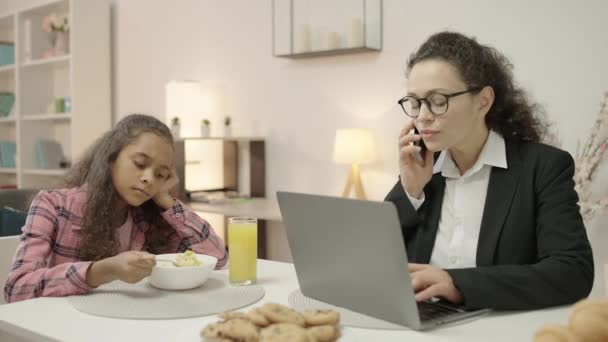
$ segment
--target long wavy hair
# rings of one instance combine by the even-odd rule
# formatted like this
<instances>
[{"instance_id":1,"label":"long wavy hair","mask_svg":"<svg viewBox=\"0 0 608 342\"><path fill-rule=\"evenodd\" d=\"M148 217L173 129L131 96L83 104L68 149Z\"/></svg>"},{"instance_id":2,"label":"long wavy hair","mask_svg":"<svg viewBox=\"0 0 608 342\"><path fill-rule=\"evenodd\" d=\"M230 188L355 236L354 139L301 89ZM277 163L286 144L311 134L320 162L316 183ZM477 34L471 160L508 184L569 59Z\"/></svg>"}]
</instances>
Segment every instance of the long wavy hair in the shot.
<instances>
[{"instance_id":1,"label":"long wavy hair","mask_svg":"<svg viewBox=\"0 0 608 342\"><path fill-rule=\"evenodd\" d=\"M166 125L154 117L141 114L132 114L124 118L111 130L107 132L90 147L78 163L73 166L66 178L65 183L66 187L76 187L87 186L87 199L83 217L83 223L79 248L80 258L84 260L93 261L116 255L119 245L116 228L111 225L116 212L114 206L119 197L113 185L111 167L124 147L134 143L142 133L149 132L163 138L173 147L173 140L172 134ZM138 213L150 227L146 232L146 243L148 251L155 253L163 251L167 244L168 238L173 232L169 225L160 214L161 210L152 200L148 200L138 208Z\"/></svg>"},{"instance_id":2,"label":"long wavy hair","mask_svg":"<svg viewBox=\"0 0 608 342\"><path fill-rule=\"evenodd\" d=\"M512 140L540 142L548 127L544 122L544 109L539 105L531 101L525 91L521 88L516 86L513 79L513 66L505 56L493 47L479 44L476 40L455 32L441 32L433 35L424 42L416 52L411 55L407 64L407 77L414 66L419 62L432 59L444 60L456 68L463 80L470 88L489 86L493 88L495 95L494 102L486 116L485 120L488 127L502 135L505 140Z\"/></svg>"}]
</instances>

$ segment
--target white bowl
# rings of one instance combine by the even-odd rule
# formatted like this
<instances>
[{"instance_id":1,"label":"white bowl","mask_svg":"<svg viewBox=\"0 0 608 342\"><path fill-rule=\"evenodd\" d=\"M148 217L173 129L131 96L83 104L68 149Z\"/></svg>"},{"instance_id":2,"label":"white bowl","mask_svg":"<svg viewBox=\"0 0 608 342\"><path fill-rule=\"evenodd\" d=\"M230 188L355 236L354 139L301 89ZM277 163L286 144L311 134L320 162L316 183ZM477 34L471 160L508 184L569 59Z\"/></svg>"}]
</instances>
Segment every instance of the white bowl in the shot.
<instances>
[{"instance_id":1,"label":"white bowl","mask_svg":"<svg viewBox=\"0 0 608 342\"><path fill-rule=\"evenodd\" d=\"M168 290L183 290L195 288L204 284L215 267L217 263L217 258L208 255L196 254L197 259L203 264L199 266L187 266L183 267L169 266L162 266L162 260L170 260L175 261L177 256L183 253L167 254L157 255L157 265L153 267L152 273L149 278L150 283L155 287Z\"/></svg>"}]
</instances>

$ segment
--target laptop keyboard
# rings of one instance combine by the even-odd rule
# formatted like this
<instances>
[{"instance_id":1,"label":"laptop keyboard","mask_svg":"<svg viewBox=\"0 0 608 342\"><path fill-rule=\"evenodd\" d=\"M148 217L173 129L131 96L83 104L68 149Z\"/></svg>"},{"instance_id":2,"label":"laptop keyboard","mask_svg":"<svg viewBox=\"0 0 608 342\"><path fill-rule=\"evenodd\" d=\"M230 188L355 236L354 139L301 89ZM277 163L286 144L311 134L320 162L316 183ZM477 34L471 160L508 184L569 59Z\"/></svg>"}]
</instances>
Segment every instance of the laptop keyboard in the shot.
<instances>
[{"instance_id":1,"label":"laptop keyboard","mask_svg":"<svg viewBox=\"0 0 608 342\"><path fill-rule=\"evenodd\" d=\"M461 310L447 306L430 302L419 302L417 304L420 317L421 321L426 321L435 319L446 316L451 315L462 312Z\"/></svg>"}]
</instances>

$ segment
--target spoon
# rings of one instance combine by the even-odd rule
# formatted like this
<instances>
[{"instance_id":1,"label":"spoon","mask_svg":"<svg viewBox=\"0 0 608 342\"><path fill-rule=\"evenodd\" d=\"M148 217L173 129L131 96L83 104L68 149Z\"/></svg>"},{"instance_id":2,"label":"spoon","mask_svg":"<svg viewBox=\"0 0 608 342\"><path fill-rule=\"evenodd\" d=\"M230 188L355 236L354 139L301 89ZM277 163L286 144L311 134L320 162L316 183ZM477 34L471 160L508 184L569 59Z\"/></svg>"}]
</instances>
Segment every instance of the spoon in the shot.
<instances>
[{"instance_id":1,"label":"spoon","mask_svg":"<svg viewBox=\"0 0 608 342\"><path fill-rule=\"evenodd\" d=\"M173 260L169 259L159 258L157 256L156 261L156 262L160 262L159 261L163 262L167 262L171 263L175 266L178 267L177 263Z\"/></svg>"}]
</instances>

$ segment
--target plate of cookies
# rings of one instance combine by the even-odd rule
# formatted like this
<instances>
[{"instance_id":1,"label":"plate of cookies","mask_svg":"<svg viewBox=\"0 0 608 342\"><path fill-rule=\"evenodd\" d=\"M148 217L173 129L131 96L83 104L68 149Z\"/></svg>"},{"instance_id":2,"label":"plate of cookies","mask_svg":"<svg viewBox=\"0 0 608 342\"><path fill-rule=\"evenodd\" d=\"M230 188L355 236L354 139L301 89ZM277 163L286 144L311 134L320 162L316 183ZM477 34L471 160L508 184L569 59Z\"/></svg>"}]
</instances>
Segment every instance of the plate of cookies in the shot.
<instances>
[{"instance_id":1,"label":"plate of cookies","mask_svg":"<svg viewBox=\"0 0 608 342\"><path fill-rule=\"evenodd\" d=\"M219 320L198 328L198 334L192 338L184 336L180 341L225 342L235 341L254 342L290 341L297 342L351 342L356 341L348 329L340 327L340 313L332 309L296 311L284 305L273 303L267 303L259 307L254 308L246 312L236 311L225 312L218 314Z\"/></svg>"}]
</instances>

